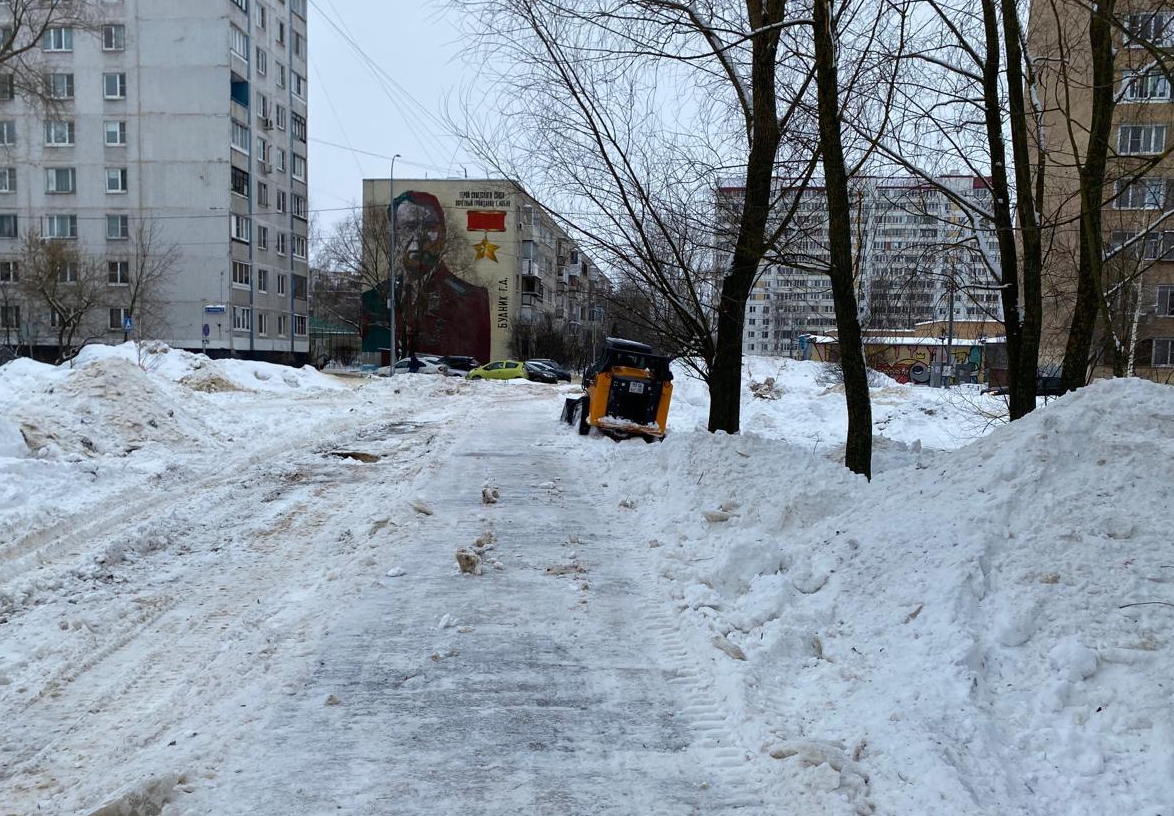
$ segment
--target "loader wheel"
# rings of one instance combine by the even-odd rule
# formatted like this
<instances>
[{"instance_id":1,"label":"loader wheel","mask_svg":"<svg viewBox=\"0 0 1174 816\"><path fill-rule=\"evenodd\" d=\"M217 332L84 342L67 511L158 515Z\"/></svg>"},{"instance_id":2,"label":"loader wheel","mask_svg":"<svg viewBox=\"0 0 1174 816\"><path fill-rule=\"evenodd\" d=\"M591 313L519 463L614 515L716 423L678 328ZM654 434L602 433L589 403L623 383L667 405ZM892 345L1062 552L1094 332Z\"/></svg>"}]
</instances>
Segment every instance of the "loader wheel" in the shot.
<instances>
[{"instance_id":1,"label":"loader wheel","mask_svg":"<svg viewBox=\"0 0 1174 816\"><path fill-rule=\"evenodd\" d=\"M578 434L585 436L589 434L591 427L589 423L589 415L588 400L585 398L580 400L576 411L576 415L578 422Z\"/></svg>"}]
</instances>

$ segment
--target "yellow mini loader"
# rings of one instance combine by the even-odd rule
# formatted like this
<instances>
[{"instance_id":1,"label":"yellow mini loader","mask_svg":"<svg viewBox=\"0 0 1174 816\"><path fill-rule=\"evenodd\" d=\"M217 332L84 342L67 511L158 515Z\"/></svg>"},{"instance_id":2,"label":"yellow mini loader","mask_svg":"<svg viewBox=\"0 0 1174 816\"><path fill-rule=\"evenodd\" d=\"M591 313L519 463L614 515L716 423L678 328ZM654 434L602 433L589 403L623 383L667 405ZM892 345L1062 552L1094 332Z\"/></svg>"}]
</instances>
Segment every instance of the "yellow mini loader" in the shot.
<instances>
[{"instance_id":1,"label":"yellow mini loader","mask_svg":"<svg viewBox=\"0 0 1174 816\"><path fill-rule=\"evenodd\" d=\"M585 371L583 381L586 396L566 398L561 419L568 424L577 425L580 435L587 435L593 426L614 439L640 437L650 442L663 438L666 428L668 410L672 392L672 375L667 357L655 354L650 346L638 342L608 337L602 356Z\"/></svg>"}]
</instances>

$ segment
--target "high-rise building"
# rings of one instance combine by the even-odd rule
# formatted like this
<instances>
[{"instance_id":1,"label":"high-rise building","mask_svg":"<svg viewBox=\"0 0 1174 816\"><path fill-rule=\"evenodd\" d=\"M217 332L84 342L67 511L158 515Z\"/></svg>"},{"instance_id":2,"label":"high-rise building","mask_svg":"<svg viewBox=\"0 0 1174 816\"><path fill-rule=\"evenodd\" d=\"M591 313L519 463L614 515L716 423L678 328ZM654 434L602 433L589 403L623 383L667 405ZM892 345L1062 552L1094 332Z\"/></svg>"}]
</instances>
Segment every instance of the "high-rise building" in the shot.
<instances>
[{"instance_id":1,"label":"high-rise building","mask_svg":"<svg viewBox=\"0 0 1174 816\"><path fill-rule=\"evenodd\" d=\"M84 5L93 25L56 27L47 31L31 53L43 73L45 98L0 92L0 288L5 290L4 330L28 348L52 348L60 315L20 284L30 235L47 242L69 242L88 267L100 269L103 286L84 332L85 338L116 343L139 332L184 348L281 361L303 360L308 350L307 247L308 221L306 0L92 0ZM153 259L168 261L146 302L130 303L137 272ZM0 2L0 26L11 11Z\"/></svg>"},{"instance_id":2,"label":"high-rise building","mask_svg":"<svg viewBox=\"0 0 1174 816\"><path fill-rule=\"evenodd\" d=\"M940 176L931 183L911 178L858 177L851 182L853 236L856 288L862 328L873 333L912 331L918 324L948 319L997 321L1001 314L995 236L987 225L973 221L960 202L988 197L987 181L979 176ZM836 319L829 278L822 270L831 262L827 246L827 206L824 188L809 184L800 193L796 212L779 248L764 260L748 301L743 336L747 354L789 354L797 350L800 335L835 335ZM735 185L718 189L719 212L737 213L742 190ZM778 181L775 188L779 202L791 203L786 181ZM728 262L728 250L719 253L719 268Z\"/></svg>"},{"instance_id":3,"label":"high-rise building","mask_svg":"<svg viewBox=\"0 0 1174 816\"><path fill-rule=\"evenodd\" d=\"M1094 374L1111 372L1115 346L1124 352L1125 372L1169 383L1174 374L1174 165L1168 155L1174 140L1174 89L1167 70L1153 56L1174 47L1174 11L1168 3L1153 1L1118 6L1112 25L1115 100L1109 137L1105 187L1100 212L1104 243L1102 278L1104 302L1098 305L1091 360ZM1041 340L1041 363L1056 363L1064 357L1078 286L1080 255L1079 221L1082 210L1078 167L1087 155L1094 89L1088 5L1063 3L1032 5L1029 47L1037 71L1031 97L1037 108L1047 158L1033 158L1045 173L1044 195L1038 206L1044 227L1044 321Z\"/></svg>"}]
</instances>

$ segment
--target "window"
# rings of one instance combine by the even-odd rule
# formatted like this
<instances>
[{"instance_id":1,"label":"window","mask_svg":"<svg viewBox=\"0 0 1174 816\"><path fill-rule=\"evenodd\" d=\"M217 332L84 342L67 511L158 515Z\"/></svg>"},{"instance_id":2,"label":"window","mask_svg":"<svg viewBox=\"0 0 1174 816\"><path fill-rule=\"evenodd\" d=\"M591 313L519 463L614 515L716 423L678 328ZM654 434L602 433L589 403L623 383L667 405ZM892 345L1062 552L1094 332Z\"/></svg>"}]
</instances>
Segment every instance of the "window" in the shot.
<instances>
[{"instance_id":1,"label":"window","mask_svg":"<svg viewBox=\"0 0 1174 816\"><path fill-rule=\"evenodd\" d=\"M239 9L247 14L248 10L248 0L232 0L233 4L237 6Z\"/></svg>"},{"instance_id":2,"label":"window","mask_svg":"<svg viewBox=\"0 0 1174 816\"><path fill-rule=\"evenodd\" d=\"M307 336L307 319L305 315L299 315L295 314L293 318L294 332L294 336Z\"/></svg>"},{"instance_id":3,"label":"window","mask_svg":"<svg viewBox=\"0 0 1174 816\"><path fill-rule=\"evenodd\" d=\"M55 239L77 239L77 215L49 215L44 217L43 230L45 237Z\"/></svg>"},{"instance_id":4,"label":"window","mask_svg":"<svg viewBox=\"0 0 1174 816\"><path fill-rule=\"evenodd\" d=\"M233 25L230 28L230 49L233 55L239 58L244 62L248 62L249 46L249 38L242 30Z\"/></svg>"},{"instance_id":5,"label":"window","mask_svg":"<svg viewBox=\"0 0 1174 816\"><path fill-rule=\"evenodd\" d=\"M276 79L276 84L279 89L283 89L286 88L287 82L287 69L285 65L279 62L276 63L277 74Z\"/></svg>"},{"instance_id":6,"label":"window","mask_svg":"<svg viewBox=\"0 0 1174 816\"><path fill-rule=\"evenodd\" d=\"M70 27L53 27L45 29L42 38L42 50L49 52L65 52L73 50L73 29Z\"/></svg>"},{"instance_id":7,"label":"window","mask_svg":"<svg viewBox=\"0 0 1174 816\"><path fill-rule=\"evenodd\" d=\"M257 92L257 108L259 118L263 127L267 125L267 121L270 115L270 100L264 93Z\"/></svg>"},{"instance_id":8,"label":"window","mask_svg":"<svg viewBox=\"0 0 1174 816\"><path fill-rule=\"evenodd\" d=\"M107 194L122 193L128 192L128 169L124 168L106 168L106 190Z\"/></svg>"},{"instance_id":9,"label":"window","mask_svg":"<svg viewBox=\"0 0 1174 816\"><path fill-rule=\"evenodd\" d=\"M233 119L231 142L232 147L249 156L251 135L248 127Z\"/></svg>"},{"instance_id":10,"label":"window","mask_svg":"<svg viewBox=\"0 0 1174 816\"><path fill-rule=\"evenodd\" d=\"M1156 338L1153 340L1152 361L1152 366L1174 366L1174 338Z\"/></svg>"},{"instance_id":11,"label":"window","mask_svg":"<svg viewBox=\"0 0 1174 816\"><path fill-rule=\"evenodd\" d=\"M1144 72L1146 73L1126 72L1123 79L1125 94L1123 101L1129 102L1149 100L1170 100L1170 83L1164 75L1156 71Z\"/></svg>"},{"instance_id":12,"label":"window","mask_svg":"<svg viewBox=\"0 0 1174 816\"><path fill-rule=\"evenodd\" d=\"M1156 154L1162 152L1165 147L1165 135L1166 127L1162 125L1121 125L1119 128L1118 153L1122 155L1133 155Z\"/></svg>"},{"instance_id":13,"label":"window","mask_svg":"<svg viewBox=\"0 0 1174 816\"><path fill-rule=\"evenodd\" d=\"M292 291L292 297L296 300L307 300L308 279L305 275L291 275Z\"/></svg>"},{"instance_id":14,"label":"window","mask_svg":"<svg viewBox=\"0 0 1174 816\"><path fill-rule=\"evenodd\" d=\"M124 121L106 121L104 124L104 138L106 146L125 146L127 143L127 123Z\"/></svg>"},{"instance_id":15,"label":"window","mask_svg":"<svg viewBox=\"0 0 1174 816\"><path fill-rule=\"evenodd\" d=\"M268 270L262 268L258 268L256 276L256 288L258 292L264 293L268 291Z\"/></svg>"},{"instance_id":16,"label":"window","mask_svg":"<svg viewBox=\"0 0 1174 816\"><path fill-rule=\"evenodd\" d=\"M1174 231L1150 231L1138 240L1137 233L1130 232L1112 231L1108 248L1114 251L1125 246L1124 253L1127 257L1138 258L1140 252L1140 257L1145 260L1174 259Z\"/></svg>"},{"instance_id":17,"label":"window","mask_svg":"<svg viewBox=\"0 0 1174 816\"><path fill-rule=\"evenodd\" d=\"M14 121L8 120L6 121L0 121L0 145L10 146L16 144L16 126Z\"/></svg>"},{"instance_id":18,"label":"window","mask_svg":"<svg viewBox=\"0 0 1174 816\"><path fill-rule=\"evenodd\" d=\"M303 236L293 235L293 256L296 258L305 259L307 256L307 239Z\"/></svg>"},{"instance_id":19,"label":"window","mask_svg":"<svg viewBox=\"0 0 1174 816\"><path fill-rule=\"evenodd\" d=\"M306 119L295 113L291 113L291 125L293 137L298 141L302 142L306 142Z\"/></svg>"},{"instance_id":20,"label":"window","mask_svg":"<svg viewBox=\"0 0 1174 816\"><path fill-rule=\"evenodd\" d=\"M17 192L17 179L15 167L0 168L0 194Z\"/></svg>"},{"instance_id":21,"label":"window","mask_svg":"<svg viewBox=\"0 0 1174 816\"><path fill-rule=\"evenodd\" d=\"M234 286L242 288L251 288L251 268L250 264L243 262L233 261L231 270L232 276L232 282Z\"/></svg>"},{"instance_id":22,"label":"window","mask_svg":"<svg viewBox=\"0 0 1174 816\"><path fill-rule=\"evenodd\" d=\"M270 158L270 145L264 138L258 137L256 141L256 155L258 164L262 170L268 172L268 168L264 165L268 165Z\"/></svg>"},{"instance_id":23,"label":"window","mask_svg":"<svg viewBox=\"0 0 1174 816\"><path fill-rule=\"evenodd\" d=\"M45 146L72 146L75 142L75 123L71 121L46 121L44 124Z\"/></svg>"},{"instance_id":24,"label":"window","mask_svg":"<svg viewBox=\"0 0 1174 816\"><path fill-rule=\"evenodd\" d=\"M18 234L17 227L18 223L16 214L6 214L0 213L0 238L16 238Z\"/></svg>"},{"instance_id":25,"label":"window","mask_svg":"<svg viewBox=\"0 0 1174 816\"><path fill-rule=\"evenodd\" d=\"M277 294L284 296L287 292L287 277L284 273L277 275Z\"/></svg>"},{"instance_id":26,"label":"window","mask_svg":"<svg viewBox=\"0 0 1174 816\"><path fill-rule=\"evenodd\" d=\"M104 97L109 100L125 99L127 94L127 81L125 73L103 73Z\"/></svg>"},{"instance_id":27,"label":"window","mask_svg":"<svg viewBox=\"0 0 1174 816\"><path fill-rule=\"evenodd\" d=\"M278 315L277 322L277 336L284 337L288 335L288 315Z\"/></svg>"},{"instance_id":28,"label":"window","mask_svg":"<svg viewBox=\"0 0 1174 816\"><path fill-rule=\"evenodd\" d=\"M260 207L268 208L269 204L269 188L266 183L258 181L257 186L257 205Z\"/></svg>"},{"instance_id":29,"label":"window","mask_svg":"<svg viewBox=\"0 0 1174 816\"><path fill-rule=\"evenodd\" d=\"M7 283L17 283L19 280L19 265L17 261L10 260L0 261L0 284Z\"/></svg>"},{"instance_id":30,"label":"window","mask_svg":"<svg viewBox=\"0 0 1174 816\"><path fill-rule=\"evenodd\" d=\"M265 6L259 3L255 4L255 23L258 29L266 29L267 14L267 10Z\"/></svg>"},{"instance_id":31,"label":"window","mask_svg":"<svg viewBox=\"0 0 1174 816\"><path fill-rule=\"evenodd\" d=\"M307 220L307 203L305 197L296 193L291 194L292 208L292 213L295 217L303 220Z\"/></svg>"},{"instance_id":32,"label":"window","mask_svg":"<svg viewBox=\"0 0 1174 816\"><path fill-rule=\"evenodd\" d=\"M275 166L278 171L284 173L287 168L287 163L286 158L287 154L285 148L275 148Z\"/></svg>"},{"instance_id":33,"label":"window","mask_svg":"<svg viewBox=\"0 0 1174 816\"><path fill-rule=\"evenodd\" d=\"M251 220L246 216L234 214L230 216L230 235L233 240L245 243L249 243L251 239Z\"/></svg>"},{"instance_id":34,"label":"window","mask_svg":"<svg viewBox=\"0 0 1174 816\"><path fill-rule=\"evenodd\" d=\"M130 274L128 261L108 261L108 285L115 286L124 286L129 285Z\"/></svg>"},{"instance_id":35,"label":"window","mask_svg":"<svg viewBox=\"0 0 1174 816\"><path fill-rule=\"evenodd\" d=\"M61 100L72 99L74 95L74 75L70 73L46 73L44 77L45 95L52 99Z\"/></svg>"},{"instance_id":36,"label":"window","mask_svg":"<svg viewBox=\"0 0 1174 816\"><path fill-rule=\"evenodd\" d=\"M276 232L276 251L278 255L285 256L287 253L287 234L282 232Z\"/></svg>"},{"instance_id":37,"label":"window","mask_svg":"<svg viewBox=\"0 0 1174 816\"><path fill-rule=\"evenodd\" d=\"M231 167L231 192L236 195L247 198L249 193L249 185L250 181L248 172L236 167Z\"/></svg>"},{"instance_id":38,"label":"window","mask_svg":"<svg viewBox=\"0 0 1174 816\"><path fill-rule=\"evenodd\" d=\"M76 172L74 168L46 168L45 172L46 176L45 192L50 194L71 193L76 193Z\"/></svg>"},{"instance_id":39,"label":"window","mask_svg":"<svg viewBox=\"0 0 1174 816\"><path fill-rule=\"evenodd\" d=\"M287 193L283 190L276 190L276 212L283 213L287 212Z\"/></svg>"},{"instance_id":40,"label":"window","mask_svg":"<svg viewBox=\"0 0 1174 816\"><path fill-rule=\"evenodd\" d=\"M263 49L258 46L255 50L255 62L258 75L265 76L267 72L267 54Z\"/></svg>"},{"instance_id":41,"label":"window","mask_svg":"<svg viewBox=\"0 0 1174 816\"><path fill-rule=\"evenodd\" d=\"M285 30L286 32L286 26L284 21L279 20L277 24L276 42L279 44L285 45L286 40Z\"/></svg>"},{"instance_id":42,"label":"window","mask_svg":"<svg viewBox=\"0 0 1174 816\"><path fill-rule=\"evenodd\" d=\"M306 96L306 79L297 72L291 71L290 73L292 84L292 93L297 97L304 100Z\"/></svg>"},{"instance_id":43,"label":"window","mask_svg":"<svg viewBox=\"0 0 1174 816\"><path fill-rule=\"evenodd\" d=\"M252 312L251 308L233 306L233 328L237 331L250 331L252 326Z\"/></svg>"},{"instance_id":44,"label":"window","mask_svg":"<svg viewBox=\"0 0 1174 816\"><path fill-rule=\"evenodd\" d=\"M287 127L287 111L285 107L279 104L275 106L276 125L278 130L285 131Z\"/></svg>"},{"instance_id":45,"label":"window","mask_svg":"<svg viewBox=\"0 0 1174 816\"><path fill-rule=\"evenodd\" d=\"M17 305L5 306L0 306L0 328L9 328L20 329L20 307Z\"/></svg>"},{"instance_id":46,"label":"window","mask_svg":"<svg viewBox=\"0 0 1174 816\"><path fill-rule=\"evenodd\" d=\"M126 47L126 35L125 26L118 24L109 24L103 26L103 51L124 51Z\"/></svg>"},{"instance_id":47,"label":"window","mask_svg":"<svg viewBox=\"0 0 1174 816\"><path fill-rule=\"evenodd\" d=\"M294 13L304 18L306 17L306 0L290 0L290 6Z\"/></svg>"},{"instance_id":48,"label":"window","mask_svg":"<svg viewBox=\"0 0 1174 816\"><path fill-rule=\"evenodd\" d=\"M1116 209L1131 209L1160 210L1165 206L1167 187L1166 179L1143 178L1131 183L1126 180L1117 180L1116 185L1116 197L1114 203Z\"/></svg>"},{"instance_id":49,"label":"window","mask_svg":"<svg viewBox=\"0 0 1174 816\"><path fill-rule=\"evenodd\" d=\"M264 336L268 334L268 324L267 315L264 313L258 312L256 316L256 330L258 335Z\"/></svg>"},{"instance_id":50,"label":"window","mask_svg":"<svg viewBox=\"0 0 1174 816\"><path fill-rule=\"evenodd\" d=\"M125 331L125 322L131 318L131 314L129 308L116 308L109 308L109 318L108 327L110 331Z\"/></svg>"},{"instance_id":51,"label":"window","mask_svg":"<svg viewBox=\"0 0 1174 816\"><path fill-rule=\"evenodd\" d=\"M302 181L306 181L306 159L301 155L294 153L292 159L292 174L293 178Z\"/></svg>"},{"instance_id":52,"label":"window","mask_svg":"<svg viewBox=\"0 0 1174 816\"><path fill-rule=\"evenodd\" d=\"M74 262L64 262L57 270L57 282L62 283L76 283L78 280L78 265Z\"/></svg>"},{"instance_id":53,"label":"window","mask_svg":"<svg viewBox=\"0 0 1174 816\"><path fill-rule=\"evenodd\" d=\"M1158 296L1157 315L1161 317L1169 317L1174 316L1174 286L1157 286L1157 292Z\"/></svg>"},{"instance_id":54,"label":"window","mask_svg":"<svg viewBox=\"0 0 1174 816\"><path fill-rule=\"evenodd\" d=\"M268 227L263 225L258 225L257 246L259 250L268 250Z\"/></svg>"},{"instance_id":55,"label":"window","mask_svg":"<svg viewBox=\"0 0 1174 816\"><path fill-rule=\"evenodd\" d=\"M1157 47L1163 47L1174 44L1174 15L1169 12L1128 14L1126 18L1126 27L1131 39L1131 45L1138 46L1143 45L1143 40Z\"/></svg>"},{"instance_id":56,"label":"window","mask_svg":"<svg viewBox=\"0 0 1174 816\"><path fill-rule=\"evenodd\" d=\"M109 240L125 240L129 238L129 215L109 214L106 217L106 238Z\"/></svg>"},{"instance_id":57,"label":"window","mask_svg":"<svg viewBox=\"0 0 1174 816\"><path fill-rule=\"evenodd\" d=\"M293 30L292 44L293 52L296 56L305 58L305 38L299 31Z\"/></svg>"},{"instance_id":58,"label":"window","mask_svg":"<svg viewBox=\"0 0 1174 816\"><path fill-rule=\"evenodd\" d=\"M10 72L5 73L0 73L0 101L12 101L15 97L15 90L14 75Z\"/></svg>"}]
</instances>

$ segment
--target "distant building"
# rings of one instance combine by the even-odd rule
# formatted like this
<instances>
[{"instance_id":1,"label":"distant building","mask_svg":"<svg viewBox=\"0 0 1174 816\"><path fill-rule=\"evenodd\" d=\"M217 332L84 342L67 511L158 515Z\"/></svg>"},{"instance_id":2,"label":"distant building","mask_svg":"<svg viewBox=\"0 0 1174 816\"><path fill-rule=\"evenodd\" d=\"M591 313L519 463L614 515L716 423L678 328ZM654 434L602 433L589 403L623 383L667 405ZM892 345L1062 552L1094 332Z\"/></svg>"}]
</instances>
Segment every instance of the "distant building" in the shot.
<instances>
[{"instance_id":1,"label":"distant building","mask_svg":"<svg viewBox=\"0 0 1174 816\"><path fill-rule=\"evenodd\" d=\"M307 246L309 203L307 153L307 0L108 0L88 4L101 16L95 29L54 28L36 47L54 102L47 108L5 92L0 72L0 225L1 341L42 349L55 343L55 315L43 304L19 295L21 240L33 231L47 240L71 242L101 266L104 291L91 335L103 342L122 342L126 317L142 323L127 305L127 279L134 276L137 226L147 224L157 228L156 247L172 246L178 252L176 266L156 295L159 319L151 335L183 348L282 361L303 360L308 353ZM12 13L10 3L0 3L0 28Z\"/></svg>"},{"instance_id":2,"label":"distant building","mask_svg":"<svg viewBox=\"0 0 1174 816\"><path fill-rule=\"evenodd\" d=\"M944 320L952 313L957 320L1001 319L1001 303L997 286L998 258L993 233L985 225L972 223L955 200L932 185L910 178L864 178L854 179L851 186L856 288L862 326L865 330L910 330L923 321ZM747 354L795 354L801 335L834 335L836 329L834 305L828 276L819 270L828 264L826 196L823 187L809 186L802 192L793 224L779 253L764 262L748 301L743 340ZM985 198L989 193L984 179L972 176L944 176L935 180L960 198ZM718 189L719 213L738 214L743 188L732 184ZM787 202L787 182L779 181L776 188L781 201ZM729 261L729 242L719 254L719 269ZM727 219L722 234L731 235L736 223Z\"/></svg>"},{"instance_id":3,"label":"distant building","mask_svg":"<svg viewBox=\"0 0 1174 816\"><path fill-rule=\"evenodd\" d=\"M394 183L399 304L396 315L399 352L411 351L473 356L482 362L512 357L554 357L574 363L603 336L604 296L610 284L543 207L510 180L398 179ZM386 289L365 295L369 329L364 338L364 351L388 350L387 330L374 327L386 323ZM393 192L387 179L367 179L363 186L364 213L385 212Z\"/></svg>"}]
</instances>

